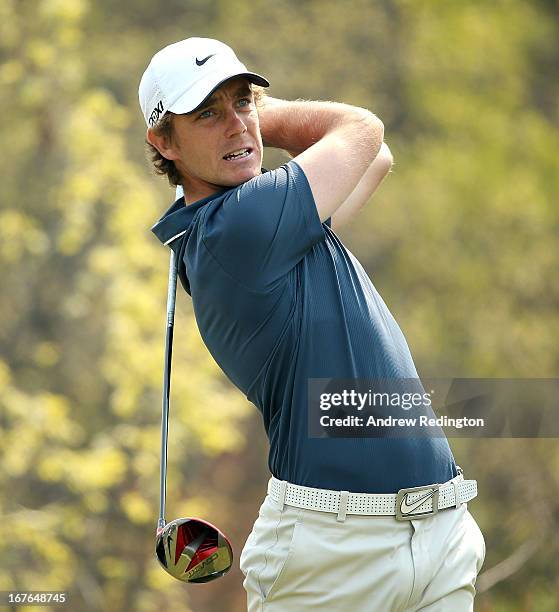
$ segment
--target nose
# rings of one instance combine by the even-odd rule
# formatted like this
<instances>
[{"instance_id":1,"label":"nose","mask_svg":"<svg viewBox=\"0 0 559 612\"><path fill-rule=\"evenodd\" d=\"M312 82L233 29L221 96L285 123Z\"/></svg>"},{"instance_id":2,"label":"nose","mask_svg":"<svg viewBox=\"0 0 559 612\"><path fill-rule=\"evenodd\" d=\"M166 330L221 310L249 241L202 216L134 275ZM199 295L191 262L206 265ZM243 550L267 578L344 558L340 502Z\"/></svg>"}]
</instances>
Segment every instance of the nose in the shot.
<instances>
[{"instance_id":1,"label":"nose","mask_svg":"<svg viewBox=\"0 0 559 612\"><path fill-rule=\"evenodd\" d=\"M247 126L243 119L241 114L234 109L230 109L228 112L227 121L227 129L226 134L228 137L237 135L245 133L247 130Z\"/></svg>"}]
</instances>

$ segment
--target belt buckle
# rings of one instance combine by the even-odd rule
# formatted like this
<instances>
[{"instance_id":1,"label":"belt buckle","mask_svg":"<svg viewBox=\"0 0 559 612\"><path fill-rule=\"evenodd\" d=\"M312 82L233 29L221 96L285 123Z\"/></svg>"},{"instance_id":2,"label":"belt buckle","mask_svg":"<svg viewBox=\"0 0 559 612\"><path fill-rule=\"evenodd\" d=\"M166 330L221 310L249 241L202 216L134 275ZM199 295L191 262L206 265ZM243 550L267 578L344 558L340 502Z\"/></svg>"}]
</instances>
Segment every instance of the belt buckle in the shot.
<instances>
[{"instance_id":1,"label":"belt buckle","mask_svg":"<svg viewBox=\"0 0 559 612\"><path fill-rule=\"evenodd\" d=\"M430 485L400 489L397 494L396 499L396 520L403 521L417 519L422 519L434 515L438 513L439 488L440 484L434 484ZM425 511L420 509L429 499L432 499L432 509ZM417 493L425 490L425 495L414 496L411 502L408 497L410 493Z\"/></svg>"}]
</instances>

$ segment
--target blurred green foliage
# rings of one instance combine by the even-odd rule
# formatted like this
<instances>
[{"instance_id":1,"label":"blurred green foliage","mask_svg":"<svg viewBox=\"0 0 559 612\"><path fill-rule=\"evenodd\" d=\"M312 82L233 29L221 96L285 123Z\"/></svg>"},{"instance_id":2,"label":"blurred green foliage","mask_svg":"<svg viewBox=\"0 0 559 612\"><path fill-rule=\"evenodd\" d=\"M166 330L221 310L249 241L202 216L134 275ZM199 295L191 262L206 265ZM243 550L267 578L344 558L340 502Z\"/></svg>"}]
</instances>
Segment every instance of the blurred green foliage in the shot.
<instances>
[{"instance_id":1,"label":"blurred green foliage","mask_svg":"<svg viewBox=\"0 0 559 612\"><path fill-rule=\"evenodd\" d=\"M337 100L368 107L382 118L395 161L392 173L355 223L341 233L345 242L361 260L406 334L421 376L554 377L559 372L558 263L559 11L556 2L509 0L486 2L283 0L279 1L125 0L1 0L0 5L0 141L4 153L0 173L0 261L4 271L0 323L0 590L68 590L73 610L243 610L245 598L238 569L216 583L192 590L168 578L154 560L153 547L158 505L160 409L168 254L148 230L174 197L163 180L151 176L143 151L145 127L137 102L138 81L152 54L166 44L194 35L221 38L253 69L270 77L275 97ZM188 297L178 292L169 449L168 516L202 515L231 534L238 557L264 494L267 477L264 432L255 409L224 378L200 341ZM470 507L484 531L488 550L475 609L497 611L559 610L559 450L556 440L459 440L450 440L457 460L479 484L480 496ZM266 154L266 167L282 163L286 155L274 150Z\"/></svg>"}]
</instances>

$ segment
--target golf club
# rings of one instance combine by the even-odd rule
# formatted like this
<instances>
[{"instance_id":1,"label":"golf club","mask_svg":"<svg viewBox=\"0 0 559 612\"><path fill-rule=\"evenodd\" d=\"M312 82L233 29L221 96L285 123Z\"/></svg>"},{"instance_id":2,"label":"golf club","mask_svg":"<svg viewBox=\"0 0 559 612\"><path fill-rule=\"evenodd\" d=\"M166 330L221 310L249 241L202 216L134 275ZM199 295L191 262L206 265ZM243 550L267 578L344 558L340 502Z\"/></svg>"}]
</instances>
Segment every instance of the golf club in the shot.
<instances>
[{"instance_id":1,"label":"golf club","mask_svg":"<svg viewBox=\"0 0 559 612\"><path fill-rule=\"evenodd\" d=\"M167 322L163 389L160 488L160 509L156 535L156 557L163 568L175 578L188 583L202 583L211 581L223 575L230 569L233 559L232 547L227 537L215 526L203 520L194 518L180 518L166 524L165 519L168 426L171 366L177 275L175 253L171 248L167 309Z\"/></svg>"}]
</instances>

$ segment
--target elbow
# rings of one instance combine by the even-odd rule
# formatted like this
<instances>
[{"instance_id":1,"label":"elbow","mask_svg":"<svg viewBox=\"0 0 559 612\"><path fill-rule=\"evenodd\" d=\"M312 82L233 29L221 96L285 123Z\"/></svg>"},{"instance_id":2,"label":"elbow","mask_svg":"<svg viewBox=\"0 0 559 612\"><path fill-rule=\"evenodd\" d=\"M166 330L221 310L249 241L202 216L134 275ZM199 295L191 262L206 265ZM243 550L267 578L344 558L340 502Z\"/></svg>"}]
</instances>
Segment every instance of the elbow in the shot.
<instances>
[{"instance_id":1,"label":"elbow","mask_svg":"<svg viewBox=\"0 0 559 612\"><path fill-rule=\"evenodd\" d=\"M376 159L378 159L380 163L386 164L388 171L392 166L394 161L392 153L387 145L384 141L381 146Z\"/></svg>"},{"instance_id":2,"label":"elbow","mask_svg":"<svg viewBox=\"0 0 559 612\"><path fill-rule=\"evenodd\" d=\"M378 143L377 155L380 150L382 146L384 139L384 125L382 121L377 117L375 117L376 121L375 122L375 144Z\"/></svg>"},{"instance_id":3,"label":"elbow","mask_svg":"<svg viewBox=\"0 0 559 612\"><path fill-rule=\"evenodd\" d=\"M366 110L366 115L369 128L372 133L376 139L380 139L380 143L382 143L384 139L384 125L381 119L376 115L370 111Z\"/></svg>"},{"instance_id":4,"label":"elbow","mask_svg":"<svg viewBox=\"0 0 559 612\"><path fill-rule=\"evenodd\" d=\"M357 111L355 118L361 123L361 127L367 130L368 133L375 137L375 139L380 139L379 148L384 138L384 125L381 119L373 113L365 108L355 107Z\"/></svg>"},{"instance_id":5,"label":"elbow","mask_svg":"<svg viewBox=\"0 0 559 612\"><path fill-rule=\"evenodd\" d=\"M381 143L384 141L384 125L380 118L379 118L375 115L372 116L374 117L375 129L376 133L379 138Z\"/></svg>"},{"instance_id":6,"label":"elbow","mask_svg":"<svg viewBox=\"0 0 559 612\"><path fill-rule=\"evenodd\" d=\"M366 167L374 161L380 153L384 138L384 125L380 118L367 109L358 107L354 107L354 112L352 118L354 134L361 158Z\"/></svg>"},{"instance_id":7,"label":"elbow","mask_svg":"<svg viewBox=\"0 0 559 612\"><path fill-rule=\"evenodd\" d=\"M377 151L376 144L371 146L372 152L376 154L371 164L377 168L379 172L383 170L386 174L391 170L394 161L393 156L388 146L385 142L382 142L380 147Z\"/></svg>"},{"instance_id":8,"label":"elbow","mask_svg":"<svg viewBox=\"0 0 559 612\"><path fill-rule=\"evenodd\" d=\"M371 140L371 155L372 153L371 163L381 153L384 139L384 125L380 118L368 111L369 117L369 128L368 132Z\"/></svg>"}]
</instances>

